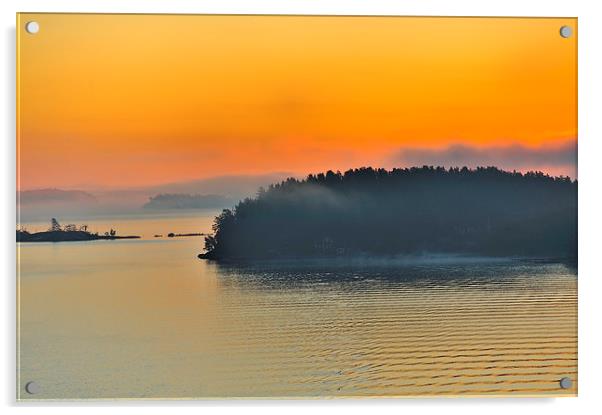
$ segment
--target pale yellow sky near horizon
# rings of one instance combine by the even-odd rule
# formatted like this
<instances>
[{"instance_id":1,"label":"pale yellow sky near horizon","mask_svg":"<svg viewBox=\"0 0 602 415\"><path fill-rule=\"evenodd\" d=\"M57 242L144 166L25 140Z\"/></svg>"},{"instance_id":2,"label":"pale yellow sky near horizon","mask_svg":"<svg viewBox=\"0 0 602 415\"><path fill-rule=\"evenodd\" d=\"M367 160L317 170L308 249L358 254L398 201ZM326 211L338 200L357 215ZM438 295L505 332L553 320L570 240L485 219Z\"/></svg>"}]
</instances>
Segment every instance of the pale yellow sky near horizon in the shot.
<instances>
[{"instance_id":1,"label":"pale yellow sky near horizon","mask_svg":"<svg viewBox=\"0 0 602 415\"><path fill-rule=\"evenodd\" d=\"M400 164L396 157L403 149L441 150L455 144L478 150L514 146L529 152L523 159L552 174L574 174L577 165L552 157L546 165L546 153L577 139L576 18L484 18L154 15L19 14L18 21L18 188L27 189L48 187L71 188L80 186L127 187L182 181L222 175L257 174L279 171L300 173L371 165L389 167ZM26 21L39 21L40 32L32 36L24 31ZM561 25L572 25L575 35L567 40L558 35Z\"/></svg>"}]
</instances>

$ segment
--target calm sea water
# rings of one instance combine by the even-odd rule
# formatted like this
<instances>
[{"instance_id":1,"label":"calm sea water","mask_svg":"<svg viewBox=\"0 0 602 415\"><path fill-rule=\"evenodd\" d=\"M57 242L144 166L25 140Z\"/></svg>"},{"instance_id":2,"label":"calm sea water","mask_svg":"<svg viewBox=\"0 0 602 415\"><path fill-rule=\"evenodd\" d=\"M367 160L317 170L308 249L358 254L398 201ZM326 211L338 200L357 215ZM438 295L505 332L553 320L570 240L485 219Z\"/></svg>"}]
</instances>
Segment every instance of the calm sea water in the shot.
<instances>
[{"instance_id":1,"label":"calm sea water","mask_svg":"<svg viewBox=\"0 0 602 415\"><path fill-rule=\"evenodd\" d=\"M426 262L371 260L220 265L195 258L202 248L202 238L151 238L154 233L207 231L211 221L187 218L163 220L153 218L133 224L131 231L148 237L140 240L21 244L18 249L20 269L19 296L19 399L33 399L376 396L487 395L575 395L577 391L577 269L565 264L516 261L438 259ZM35 380L41 389L35 396L24 393L24 384ZM567 376L574 380L571 389L559 389L558 379Z\"/></svg>"}]
</instances>

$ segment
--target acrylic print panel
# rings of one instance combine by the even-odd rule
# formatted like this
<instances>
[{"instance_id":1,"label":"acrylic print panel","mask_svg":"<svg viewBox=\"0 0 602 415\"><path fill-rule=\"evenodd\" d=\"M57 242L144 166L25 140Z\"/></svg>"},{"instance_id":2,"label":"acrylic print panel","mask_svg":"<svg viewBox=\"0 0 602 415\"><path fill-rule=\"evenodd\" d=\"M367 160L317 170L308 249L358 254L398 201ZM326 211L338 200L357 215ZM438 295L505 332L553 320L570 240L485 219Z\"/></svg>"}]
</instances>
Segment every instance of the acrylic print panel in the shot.
<instances>
[{"instance_id":1,"label":"acrylic print panel","mask_svg":"<svg viewBox=\"0 0 602 415\"><path fill-rule=\"evenodd\" d=\"M577 243L576 82L577 20L572 18L487 18L22 14L18 15L18 396L19 400L149 398L452 396L575 396L577 392Z\"/></svg>"}]
</instances>

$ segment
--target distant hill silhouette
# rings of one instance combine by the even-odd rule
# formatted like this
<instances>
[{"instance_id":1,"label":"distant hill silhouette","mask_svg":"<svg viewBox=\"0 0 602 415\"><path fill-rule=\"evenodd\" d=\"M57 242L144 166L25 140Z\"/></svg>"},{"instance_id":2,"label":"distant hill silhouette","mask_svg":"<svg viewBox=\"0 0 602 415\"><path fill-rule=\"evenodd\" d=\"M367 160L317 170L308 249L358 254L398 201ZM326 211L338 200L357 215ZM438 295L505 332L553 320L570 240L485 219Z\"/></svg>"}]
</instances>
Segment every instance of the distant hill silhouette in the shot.
<instances>
[{"instance_id":1,"label":"distant hill silhouette","mask_svg":"<svg viewBox=\"0 0 602 415\"><path fill-rule=\"evenodd\" d=\"M178 209L220 209L233 204L233 200L226 196L210 194L206 195L192 194L160 194L149 198L149 201L142 207L145 209L163 210Z\"/></svg>"},{"instance_id":2,"label":"distant hill silhouette","mask_svg":"<svg viewBox=\"0 0 602 415\"><path fill-rule=\"evenodd\" d=\"M53 188L17 191L18 210L21 221L25 223L42 221L49 217L57 216L61 217L94 218L117 215L130 215L144 213L155 213L160 210L210 208L219 209L232 206L239 200L254 195L259 186L267 186L290 177L292 173L280 172L255 175L249 174L216 176L195 180L191 180L155 185L148 185L123 188L100 187L96 184L81 190L67 190ZM184 199L189 195L193 197L197 195L215 195L216 198L223 197L223 201L199 200ZM150 198L156 199L158 195L184 195L179 202L176 197L160 198L151 202Z\"/></svg>"},{"instance_id":3,"label":"distant hill silhouette","mask_svg":"<svg viewBox=\"0 0 602 415\"><path fill-rule=\"evenodd\" d=\"M359 255L391 255L429 252L440 253L574 258L577 254L577 182L565 177L551 177L540 172L525 173L507 172L493 167L470 169L464 168L426 167L390 170L369 168L352 169L343 173L329 171L322 174L310 175L304 180L289 179L259 191L256 197L243 200L232 210L226 209L215 220L213 228L214 234L205 238L205 252L198 257L217 260L321 257Z\"/></svg>"},{"instance_id":4,"label":"distant hill silhouette","mask_svg":"<svg viewBox=\"0 0 602 415\"><path fill-rule=\"evenodd\" d=\"M42 203L64 202L73 203L77 202L84 203L96 203L97 199L91 194L87 192L79 190L65 190L48 188L48 189L29 190L18 192L20 203L25 205L29 204Z\"/></svg>"}]
</instances>

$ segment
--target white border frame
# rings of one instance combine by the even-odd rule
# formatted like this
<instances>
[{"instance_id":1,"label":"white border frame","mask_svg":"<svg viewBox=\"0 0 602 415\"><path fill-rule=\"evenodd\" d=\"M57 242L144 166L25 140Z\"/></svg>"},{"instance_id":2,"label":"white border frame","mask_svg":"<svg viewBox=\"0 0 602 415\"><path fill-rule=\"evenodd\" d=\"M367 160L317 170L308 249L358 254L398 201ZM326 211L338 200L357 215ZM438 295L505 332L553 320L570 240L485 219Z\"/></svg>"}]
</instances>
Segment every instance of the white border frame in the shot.
<instances>
[{"instance_id":1,"label":"white border frame","mask_svg":"<svg viewBox=\"0 0 602 415\"><path fill-rule=\"evenodd\" d=\"M3 49L1 65L3 96L0 102L1 125L5 126L2 143L2 203L1 262L5 268L2 277L3 312L0 348L3 361L0 377L0 395L8 413L18 410L22 413L38 412L40 406L50 413L101 413L108 409L112 412L128 414L149 413L164 413L169 406L169 411L195 412L208 410L229 412L244 408L251 414L279 413L284 410L288 413L325 412L339 409L351 414L374 410L393 413L420 410L428 413L465 414L475 413L506 414L511 411L553 414L589 413L602 406L597 400L602 375L599 354L602 349L600 327L596 317L602 316L601 301L596 297L602 293L602 277L598 271L598 250L601 227L602 201L602 170L599 166L602 146L602 63L600 41L602 37L602 19L600 2L593 0L507 0L503 1L453 0L414 0L410 1L362 0L213 0L209 1L179 0L88 0L84 2L72 0L24 0L20 1L4 0L0 3L2 9ZM538 16L579 18L579 344L579 398L505 398L348 400L326 401L256 401L116 402L17 404L15 400L15 244L14 240L15 208L15 12L26 12L206 13L225 14L315 14L476 16Z\"/></svg>"}]
</instances>

